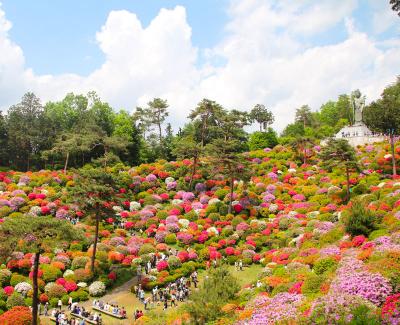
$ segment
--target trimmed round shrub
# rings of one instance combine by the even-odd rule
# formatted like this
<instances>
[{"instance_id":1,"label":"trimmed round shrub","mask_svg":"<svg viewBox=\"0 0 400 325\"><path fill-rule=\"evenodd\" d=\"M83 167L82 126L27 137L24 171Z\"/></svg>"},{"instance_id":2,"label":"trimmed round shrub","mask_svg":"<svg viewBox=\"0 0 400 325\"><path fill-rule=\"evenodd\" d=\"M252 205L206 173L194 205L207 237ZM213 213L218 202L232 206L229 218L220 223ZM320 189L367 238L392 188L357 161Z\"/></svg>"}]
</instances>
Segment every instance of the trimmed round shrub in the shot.
<instances>
[{"instance_id":1,"label":"trimmed round shrub","mask_svg":"<svg viewBox=\"0 0 400 325\"><path fill-rule=\"evenodd\" d=\"M67 292L63 286L55 283L47 289L47 294L49 298L49 299L56 298L60 298L64 295L68 293Z\"/></svg>"},{"instance_id":2,"label":"trimmed round shrub","mask_svg":"<svg viewBox=\"0 0 400 325\"><path fill-rule=\"evenodd\" d=\"M42 279L46 282L52 282L56 280L58 278L62 276L62 271L58 268L54 266L48 264L43 264L41 267L42 272L43 270L43 274Z\"/></svg>"},{"instance_id":3,"label":"trimmed round shrub","mask_svg":"<svg viewBox=\"0 0 400 325\"><path fill-rule=\"evenodd\" d=\"M0 284L2 287L7 286L10 282L12 274L12 272L7 269L1 269L0 272Z\"/></svg>"},{"instance_id":4,"label":"trimmed round shrub","mask_svg":"<svg viewBox=\"0 0 400 325\"><path fill-rule=\"evenodd\" d=\"M24 307L18 306L19 307L14 307L0 316L0 324L5 324L5 325L9 324L20 325L28 325L32 324L32 314L29 308L28 307Z\"/></svg>"},{"instance_id":5,"label":"trimmed round shrub","mask_svg":"<svg viewBox=\"0 0 400 325\"><path fill-rule=\"evenodd\" d=\"M174 233L170 233L166 235L164 240L166 244L171 245L177 244L175 243L177 242L176 235Z\"/></svg>"},{"instance_id":6,"label":"trimmed round shrub","mask_svg":"<svg viewBox=\"0 0 400 325\"><path fill-rule=\"evenodd\" d=\"M154 253L156 251L154 246L150 244L143 244L140 248L138 254L139 256L144 255L151 254L149 253Z\"/></svg>"},{"instance_id":7,"label":"trimmed round shrub","mask_svg":"<svg viewBox=\"0 0 400 325\"><path fill-rule=\"evenodd\" d=\"M106 290L106 286L103 282L99 281L94 281L89 287L89 294L94 297L98 297L104 295Z\"/></svg>"},{"instance_id":8,"label":"trimmed round shrub","mask_svg":"<svg viewBox=\"0 0 400 325\"><path fill-rule=\"evenodd\" d=\"M72 268L73 270L85 268L86 264L90 261L90 258L86 256L78 256L80 257L75 257L72 262Z\"/></svg>"},{"instance_id":9,"label":"trimmed round shrub","mask_svg":"<svg viewBox=\"0 0 400 325\"><path fill-rule=\"evenodd\" d=\"M10 285L13 286L14 286L21 282L25 282L27 279L27 278L19 274L14 274L16 273L12 274L10 281Z\"/></svg>"},{"instance_id":10,"label":"trimmed round shrub","mask_svg":"<svg viewBox=\"0 0 400 325\"><path fill-rule=\"evenodd\" d=\"M7 309L10 309L17 306L26 306L24 298L19 293L15 292L10 296L9 296L6 303L7 307Z\"/></svg>"}]
</instances>

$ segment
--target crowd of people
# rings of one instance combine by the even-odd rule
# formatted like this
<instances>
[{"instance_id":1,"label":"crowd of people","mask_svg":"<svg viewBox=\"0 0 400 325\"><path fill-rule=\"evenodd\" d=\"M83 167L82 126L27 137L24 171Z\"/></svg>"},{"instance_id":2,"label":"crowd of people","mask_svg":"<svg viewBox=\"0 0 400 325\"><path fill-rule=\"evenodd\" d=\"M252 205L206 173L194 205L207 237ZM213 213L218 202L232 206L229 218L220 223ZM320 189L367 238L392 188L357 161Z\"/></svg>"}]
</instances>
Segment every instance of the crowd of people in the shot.
<instances>
[{"instance_id":1,"label":"crowd of people","mask_svg":"<svg viewBox=\"0 0 400 325\"><path fill-rule=\"evenodd\" d=\"M57 309L53 309L50 316L55 319L55 324L58 325L87 325L87 323L86 319L90 319L83 316L83 313L81 316L84 318L68 317L65 311L61 311ZM97 315L94 315L91 320L95 322L99 325L102 324L101 317L99 314L96 318L95 316Z\"/></svg>"},{"instance_id":2,"label":"crowd of people","mask_svg":"<svg viewBox=\"0 0 400 325\"><path fill-rule=\"evenodd\" d=\"M92 306L99 309L103 311L114 315L122 318L126 318L128 316L124 307L119 307L119 306L115 304L105 303L103 301L99 300L94 300Z\"/></svg>"},{"instance_id":3,"label":"crowd of people","mask_svg":"<svg viewBox=\"0 0 400 325\"><path fill-rule=\"evenodd\" d=\"M192 282L197 289L198 277L197 271L194 271L189 278L183 277L178 278L176 281L170 283L164 288L159 288L156 285L152 290L151 297L146 297L143 289L140 284L134 287L134 290L137 297L143 304L145 310L148 310L151 304L153 306L162 304L165 311L168 307L177 306L178 301L182 302L189 297L191 289L190 288Z\"/></svg>"},{"instance_id":4,"label":"crowd of people","mask_svg":"<svg viewBox=\"0 0 400 325\"><path fill-rule=\"evenodd\" d=\"M77 315L81 317L97 323L97 324L101 324L102 322L102 320L101 315L95 312L90 312L83 307L78 306L78 304L77 303L73 303L71 307L71 312L72 314Z\"/></svg>"}]
</instances>

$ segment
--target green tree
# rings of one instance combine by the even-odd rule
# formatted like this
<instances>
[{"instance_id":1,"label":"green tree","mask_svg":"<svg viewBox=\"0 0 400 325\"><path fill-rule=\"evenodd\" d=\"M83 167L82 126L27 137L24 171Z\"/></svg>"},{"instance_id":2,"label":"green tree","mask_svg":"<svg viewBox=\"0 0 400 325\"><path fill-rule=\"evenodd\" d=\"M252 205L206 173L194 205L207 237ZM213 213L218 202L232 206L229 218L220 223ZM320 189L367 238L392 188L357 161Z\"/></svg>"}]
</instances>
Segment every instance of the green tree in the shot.
<instances>
[{"instance_id":1,"label":"green tree","mask_svg":"<svg viewBox=\"0 0 400 325\"><path fill-rule=\"evenodd\" d=\"M109 137L113 134L114 128L114 112L111 106L107 103L101 101L99 96L95 92L91 91L87 95L89 102L89 115L93 120L97 126L99 126L102 131Z\"/></svg>"},{"instance_id":2,"label":"green tree","mask_svg":"<svg viewBox=\"0 0 400 325\"><path fill-rule=\"evenodd\" d=\"M200 140L202 148L208 143L209 139L209 126L215 126L217 117L223 109L221 105L218 104L214 101L207 99L203 99L197 106L194 110L193 109L188 117L193 122L199 121L200 136Z\"/></svg>"},{"instance_id":3,"label":"green tree","mask_svg":"<svg viewBox=\"0 0 400 325\"><path fill-rule=\"evenodd\" d=\"M310 108L308 105L304 105L297 109L296 108L295 120L296 122L300 122L302 123L304 128L307 126L311 126L312 124L312 113Z\"/></svg>"},{"instance_id":4,"label":"green tree","mask_svg":"<svg viewBox=\"0 0 400 325\"><path fill-rule=\"evenodd\" d=\"M256 104L250 113L250 119L253 123L255 121L260 124L259 125L260 130L259 131L267 130L270 124L271 125L274 121L274 117L271 111L268 110L264 105L260 104Z\"/></svg>"},{"instance_id":5,"label":"green tree","mask_svg":"<svg viewBox=\"0 0 400 325\"><path fill-rule=\"evenodd\" d=\"M305 129L302 123L300 122L294 122L296 123L292 123L288 124L282 132L281 136L284 137L291 137L295 138L299 136L304 136L305 134Z\"/></svg>"},{"instance_id":6,"label":"green tree","mask_svg":"<svg viewBox=\"0 0 400 325\"><path fill-rule=\"evenodd\" d=\"M3 116L1 110L0 112L0 166L8 166L9 163L8 158L8 139L6 123L5 119Z\"/></svg>"},{"instance_id":7,"label":"green tree","mask_svg":"<svg viewBox=\"0 0 400 325\"><path fill-rule=\"evenodd\" d=\"M249 140L249 149L252 150L258 150L266 148L271 148L275 147L278 143L276 132L271 128L268 128L267 132L262 132L258 131L251 134Z\"/></svg>"},{"instance_id":8,"label":"green tree","mask_svg":"<svg viewBox=\"0 0 400 325\"><path fill-rule=\"evenodd\" d=\"M39 98L32 93L26 93L19 104L11 106L8 112L6 124L7 125L8 145L13 154L10 158L13 163L17 168L29 170L34 157L39 155L41 150L47 148L52 140L52 130L44 113L44 111Z\"/></svg>"},{"instance_id":9,"label":"green tree","mask_svg":"<svg viewBox=\"0 0 400 325\"><path fill-rule=\"evenodd\" d=\"M213 174L220 174L229 180L230 187L229 204L228 213L232 213L232 206L234 187L234 180L240 180L247 182L250 178L250 170L246 160L243 156L237 153L240 148L240 144L238 140L225 140L220 138L215 140L205 148L210 157L209 162L213 170Z\"/></svg>"},{"instance_id":10,"label":"green tree","mask_svg":"<svg viewBox=\"0 0 400 325\"><path fill-rule=\"evenodd\" d=\"M390 4L392 8L393 11L398 12L399 17L400 15L400 0L390 0Z\"/></svg>"},{"instance_id":11,"label":"green tree","mask_svg":"<svg viewBox=\"0 0 400 325\"><path fill-rule=\"evenodd\" d=\"M169 108L167 101L159 98L154 98L153 100L148 103L148 107L145 110L148 119L152 125L156 125L158 129L159 143L162 144L162 125L169 114L167 110L168 106Z\"/></svg>"},{"instance_id":12,"label":"green tree","mask_svg":"<svg viewBox=\"0 0 400 325\"><path fill-rule=\"evenodd\" d=\"M190 192L192 189L193 179L195 174L197 170L199 160L204 150L200 143L197 143L192 136L189 135L184 137L178 138L175 143L175 147L173 152L179 159L183 159L187 158L193 160L192 167L189 184L188 189Z\"/></svg>"},{"instance_id":13,"label":"green tree","mask_svg":"<svg viewBox=\"0 0 400 325\"><path fill-rule=\"evenodd\" d=\"M397 134L399 134L400 128L400 76L395 83L385 88L380 98L372 103L364 109L363 116L365 122L370 129L381 133L385 133L389 135L392 155L392 168L394 178L397 174L397 170L395 152L395 143L394 139Z\"/></svg>"},{"instance_id":14,"label":"green tree","mask_svg":"<svg viewBox=\"0 0 400 325\"><path fill-rule=\"evenodd\" d=\"M346 177L346 202L348 202L350 198L350 171L355 169L359 171L358 161L357 163L356 154L354 148L344 139L338 139L330 138L327 143L322 149L320 153L320 158L321 156L323 166L332 169L335 167L341 167L345 169Z\"/></svg>"},{"instance_id":15,"label":"green tree","mask_svg":"<svg viewBox=\"0 0 400 325\"><path fill-rule=\"evenodd\" d=\"M58 134L64 132L69 131L74 128L78 124L82 122L88 120L89 111L88 102L88 98L84 95L76 95L72 93L68 93L64 98L64 99L58 102L47 102L44 108L45 114L55 128Z\"/></svg>"},{"instance_id":16,"label":"green tree","mask_svg":"<svg viewBox=\"0 0 400 325\"><path fill-rule=\"evenodd\" d=\"M302 159L303 164L307 164L307 160L310 155L312 148L315 144L312 138L308 137L298 137L293 140L290 144L293 149L296 153L296 155Z\"/></svg>"},{"instance_id":17,"label":"green tree","mask_svg":"<svg viewBox=\"0 0 400 325\"><path fill-rule=\"evenodd\" d=\"M376 223L377 219L371 210L366 208L363 203L359 200L355 200L351 202L351 207L349 216L345 220L346 232L353 236L362 235L368 236L371 232L377 229Z\"/></svg>"},{"instance_id":18,"label":"green tree","mask_svg":"<svg viewBox=\"0 0 400 325\"><path fill-rule=\"evenodd\" d=\"M95 273L95 262L97 247L99 236L99 231L100 221L104 220L107 217L113 216L113 212L111 208L108 204L113 198L115 182L115 178L112 173L108 172L105 168L92 168L90 169L81 169L75 180L75 186L71 189L72 195L75 199L77 204L82 207L85 211L95 222L95 233L93 247L93 252L91 258L91 270L93 277Z\"/></svg>"},{"instance_id":19,"label":"green tree","mask_svg":"<svg viewBox=\"0 0 400 325\"><path fill-rule=\"evenodd\" d=\"M33 276L32 280L33 284L32 308L33 324L38 324L38 295L39 291L38 280L38 275L40 255L46 252L50 252L57 248L67 248L70 242L76 240L84 240L83 234L75 228L67 220L61 220L51 217L47 217L33 218L29 216L19 216L21 217L7 218L0 226L0 253L4 259L17 249L34 254L33 271Z\"/></svg>"},{"instance_id":20,"label":"green tree","mask_svg":"<svg viewBox=\"0 0 400 325\"><path fill-rule=\"evenodd\" d=\"M211 269L208 274L199 290L193 293L189 302L184 307L191 317L194 324L206 324L216 319L222 315L221 308L229 301L235 298L240 288L238 282L224 266L216 269Z\"/></svg>"}]
</instances>

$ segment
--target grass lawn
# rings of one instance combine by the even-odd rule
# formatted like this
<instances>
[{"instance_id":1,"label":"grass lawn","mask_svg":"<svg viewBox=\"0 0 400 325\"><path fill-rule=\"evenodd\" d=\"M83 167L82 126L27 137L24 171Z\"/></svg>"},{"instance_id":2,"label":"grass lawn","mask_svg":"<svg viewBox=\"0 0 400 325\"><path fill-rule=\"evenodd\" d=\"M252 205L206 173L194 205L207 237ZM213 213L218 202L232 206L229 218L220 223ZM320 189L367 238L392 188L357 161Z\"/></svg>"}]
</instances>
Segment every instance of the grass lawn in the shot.
<instances>
[{"instance_id":1,"label":"grass lawn","mask_svg":"<svg viewBox=\"0 0 400 325\"><path fill-rule=\"evenodd\" d=\"M103 324L108 325L127 325L133 323L133 314L136 309L140 309L144 311L144 305L130 292L130 288L134 281L132 280L115 289L108 294L100 299L107 302L117 304L120 306L124 306L127 311L128 319L126 320L119 320L109 316L102 314ZM258 265L252 265L249 267L244 267L242 271L236 271L235 266L228 266L228 269L231 271L232 275L236 277L239 283L242 288L255 281L262 270L262 266ZM170 308L166 311L163 311L163 304L154 306L151 310L157 313L168 313L168 311L174 311L176 307ZM204 270L199 270L199 284L200 286L207 272ZM88 301L78 305L91 309L93 298ZM48 319L42 318L41 325L56 324ZM181 307L185 302L177 304ZM146 296L150 295L148 292ZM194 289L193 285L191 289Z\"/></svg>"}]
</instances>

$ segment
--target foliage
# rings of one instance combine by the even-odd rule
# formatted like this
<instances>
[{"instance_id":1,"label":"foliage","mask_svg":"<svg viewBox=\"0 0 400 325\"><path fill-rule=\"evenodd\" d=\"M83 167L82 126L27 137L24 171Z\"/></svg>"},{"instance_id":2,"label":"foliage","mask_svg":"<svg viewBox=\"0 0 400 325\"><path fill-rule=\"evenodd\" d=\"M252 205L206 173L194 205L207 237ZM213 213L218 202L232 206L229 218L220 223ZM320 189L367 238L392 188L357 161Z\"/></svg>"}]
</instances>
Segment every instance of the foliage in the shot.
<instances>
[{"instance_id":1,"label":"foliage","mask_svg":"<svg viewBox=\"0 0 400 325\"><path fill-rule=\"evenodd\" d=\"M210 271L207 279L205 279L200 289L192 294L191 300L185 307L185 308L196 324L202 324L216 319L222 313L221 309L224 304L231 299L233 299L239 290L239 286L236 279L231 275L227 269L223 268L219 268Z\"/></svg>"}]
</instances>

